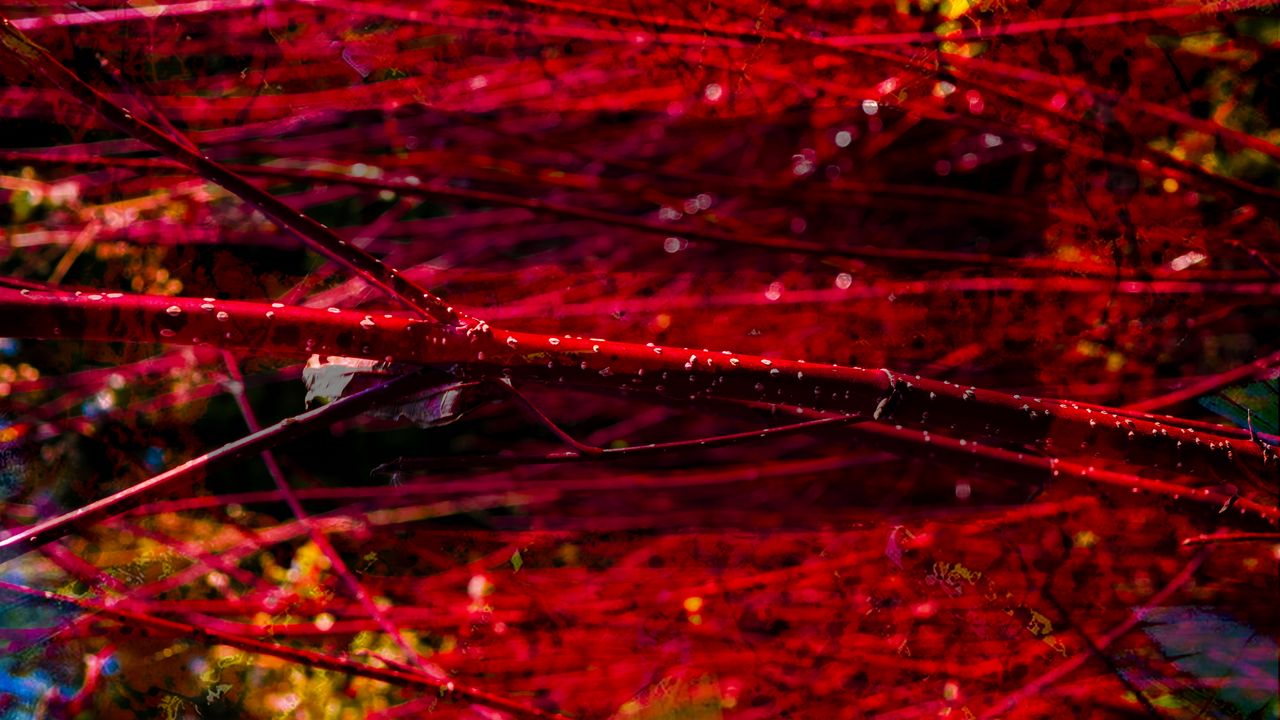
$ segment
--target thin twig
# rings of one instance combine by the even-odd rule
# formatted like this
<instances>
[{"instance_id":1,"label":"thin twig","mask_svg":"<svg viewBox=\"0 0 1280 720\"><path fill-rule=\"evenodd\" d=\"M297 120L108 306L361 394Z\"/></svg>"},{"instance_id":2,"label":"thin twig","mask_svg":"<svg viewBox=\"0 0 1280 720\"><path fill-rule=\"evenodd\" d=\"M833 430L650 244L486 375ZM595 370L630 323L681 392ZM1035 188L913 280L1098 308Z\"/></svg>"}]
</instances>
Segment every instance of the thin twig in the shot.
<instances>
[{"instance_id":1,"label":"thin twig","mask_svg":"<svg viewBox=\"0 0 1280 720\"><path fill-rule=\"evenodd\" d=\"M221 644L250 652L279 658L314 668L373 679L394 685L438 692L442 698L467 701L511 713L515 716L543 720L567 720L564 716L548 712L452 681L437 681L419 674L388 667L382 668L302 649L284 646L217 630L157 617L144 613L107 605L90 598L76 597L36 589L0 580L0 590L74 606L121 623L124 628L141 630L163 636L185 638L206 638L213 644Z\"/></svg>"},{"instance_id":2,"label":"thin twig","mask_svg":"<svg viewBox=\"0 0 1280 720\"><path fill-rule=\"evenodd\" d=\"M112 495L16 532L0 540L0 563L6 562L104 518L125 511L144 498L163 488L194 480L210 470L235 460L252 455L313 430L352 416L419 389L432 377L426 373L414 372L282 421L203 455Z\"/></svg>"}]
</instances>

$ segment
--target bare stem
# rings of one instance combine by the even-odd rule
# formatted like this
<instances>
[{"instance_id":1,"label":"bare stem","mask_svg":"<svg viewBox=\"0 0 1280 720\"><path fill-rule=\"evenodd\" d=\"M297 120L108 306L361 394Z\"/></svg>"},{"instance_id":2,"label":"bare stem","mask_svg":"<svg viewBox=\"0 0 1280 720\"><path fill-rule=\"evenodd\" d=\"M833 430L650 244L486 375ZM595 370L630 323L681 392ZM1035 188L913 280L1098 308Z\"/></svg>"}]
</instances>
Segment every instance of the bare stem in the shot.
<instances>
[{"instance_id":1,"label":"bare stem","mask_svg":"<svg viewBox=\"0 0 1280 720\"><path fill-rule=\"evenodd\" d=\"M354 415L421 388L427 380L426 373L411 373L280 422L196 458L110 496L13 533L0 541L0 564L62 537L79 527L86 526L127 509L160 489L195 480L211 469L254 454L315 429Z\"/></svg>"},{"instance_id":2,"label":"bare stem","mask_svg":"<svg viewBox=\"0 0 1280 720\"><path fill-rule=\"evenodd\" d=\"M206 638L212 643L226 645L250 652L283 659L315 668L368 678L399 686L438 692L442 698L472 702L510 713L519 717L547 720L566 720L562 715L551 713L451 681L440 681L391 667L379 667L303 649L284 646L211 628L194 625L108 605L92 599L65 595L0 581L0 590L75 606L120 623L125 627L169 637Z\"/></svg>"},{"instance_id":3,"label":"bare stem","mask_svg":"<svg viewBox=\"0 0 1280 720\"><path fill-rule=\"evenodd\" d=\"M408 306L446 326L454 327L461 321L458 313L441 299L384 265L382 261L350 244L324 225L290 207L273 195L255 186L242 176L196 150L189 140L180 140L146 122L107 98L62 64L46 50L29 39L6 18L0 16L0 50L31 72L75 97L120 130L220 186L249 203L273 221L328 258L346 267L371 284L382 289Z\"/></svg>"},{"instance_id":4,"label":"bare stem","mask_svg":"<svg viewBox=\"0 0 1280 720\"><path fill-rule=\"evenodd\" d=\"M390 315L233 301L208 302L187 298L0 290L0 336L217 345L224 349L250 349L259 354L291 357L330 354L421 364L461 364L487 375L502 371L517 379L685 399L713 399L771 403L850 415L874 411L896 385L891 407L883 408L884 419L957 437L1031 445L1045 455L1122 461L1180 475L1268 487L1280 465L1268 446L1200 428L1187 428L1176 418L1154 415L1140 417L1099 406L1009 394L877 369L832 365L685 348L608 341L596 338L560 337L490 328L461 337L436 324Z\"/></svg>"}]
</instances>

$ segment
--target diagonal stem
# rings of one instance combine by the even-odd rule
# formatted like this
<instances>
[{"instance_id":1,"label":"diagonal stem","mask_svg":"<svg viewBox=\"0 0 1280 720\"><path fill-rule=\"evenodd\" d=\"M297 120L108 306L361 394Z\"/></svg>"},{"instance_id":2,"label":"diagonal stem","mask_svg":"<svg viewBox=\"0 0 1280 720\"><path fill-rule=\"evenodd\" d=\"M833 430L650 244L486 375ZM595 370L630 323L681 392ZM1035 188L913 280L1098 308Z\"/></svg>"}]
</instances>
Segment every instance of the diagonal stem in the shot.
<instances>
[{"instance_id":1,"label":"diagonal stem","mask_svg":"<svg viewBox=\"0 0 1280 720\"><path fill-rule=\"evenodd\" d=\"M887 371L674 347L492 329L461 338L437 324L331 308L327 311L235 301L203 302L187 298L0 290L0 336L202 344L213 342L223 349L249 348L260 354L296 357L325 353L424 365L457 364L487 372L500 367L514 379L610 392L638 392L674 398L757 402L851 415L873 411L882 402L881 415L917 430L946 432L971 443L982 438L996 445L1032 446L1049 455L1075 459L1090 478L1103 477L1105 467L1094 474L1090 463L1118 461L1167 470L1211 482L1248 483L1250 487L1269 487L1262 479L1274 477L1280 465L1269 448L1207 430L1180 427L1176 418L1154 415L1128 417L1108 408L1003 393ZM1237 507L1276 523L1280 511L1245 499ZM1192 486L1153 481L1141 485L1186 494ZM1197 501L1209 496L1208 488L1200 488Z\"/></svg>"},{"instance_id":2,"label":"diagonal stem","mask_svg":"<svg viewBox=\"0 0 1280 720\"><path fill-rule=\"evenodd\" d=\"M273 195L252 184L244 177L200 152L188 141L181 141L141 119L104 96L56 59L45 49L28 38L5 17L0 16L0 52L52 85L66 91L122 131L246 201L273 221L328 258L348 268L367 282L383 290L409 307L446 326L455 327L462 318L454 309L432 293L406 278L396 269L385 266L382 261L350 244L325 225L295 210Z\"/></svg>"},{"instance_id":3,"label":"diagonal stem","mask_svg":"<svg viewBox=\"0 0 1280 720\"><path fill-rule=\"evenodd\" d=\"M277 423L187 462L119 492L64 514L25 528L0 540L0 563L4 563L72 532L78 527L86 526L127 509L160 489L195 480L208 471L231 461L247 457L312 430L358 414L378 405L422 388L432 378L426 372L415 372L395 379Z\"/></svg>"},{"instance_id":4,"label":"diagonal stem","mask_svg":"<svg viewBox=\"0 0 1280 720\"><path fill-rule=\"evenodd\" d=\"M269 449L263 449L260 455L280 494L294 515L306 528L311 539L329 561L332 568L364 609L394 641L419 670L436 679L444 679L443 671L433 664L427 662L407 641L400 630L379 606L355 576L324 533L320 532L290 486L273 452ZM262 429L245 393L243 377L235 357L229 352L224 351L223 358L233 383L232 395L251 433L260 433Z\"/></svg>"},{"instance_id":5,"label":"diagonal stem","mask_svg":"<svg viewBox=\"0 0 1280 720\"><path fill-rule=\"evenodd\" d=\"M69 604L118 622L130 630L135 628L162 636L206 638L213 644L220 644L305 665L309 667L373 679L398 686L439 692L441 696L487 706L520 717L544 720L565 720L563 715L547 712L473 687L469 687L447 680L441 681L394 668L383 668L355 662L349 659L281 645L222 631L158 617L149 614L107 605L98 601L40 590L0 580L0 590L53 602Z\"/></svg>"}]
</instances>

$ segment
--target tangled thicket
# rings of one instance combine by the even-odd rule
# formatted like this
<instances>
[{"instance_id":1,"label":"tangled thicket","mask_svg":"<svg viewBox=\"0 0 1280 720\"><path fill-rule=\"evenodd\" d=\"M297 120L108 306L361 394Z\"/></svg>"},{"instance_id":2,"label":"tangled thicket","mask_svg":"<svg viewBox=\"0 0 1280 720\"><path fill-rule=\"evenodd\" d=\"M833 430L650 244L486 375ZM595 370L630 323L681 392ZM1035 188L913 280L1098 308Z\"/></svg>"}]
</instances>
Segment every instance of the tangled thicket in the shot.
<instances>
[{"instance_id":1,"label":"tangled thicket","mask_svg":"<svg viewBox=\"0 0 1280 720\"><path fill-rule=\"evenodd\" d=\"M1275 2L1109 3L1102 0L626 3L333 0L207 0L0 5L0 219L0 520L0 712L6 717L569 717L573 718L1276 717L1280 330L1280 143Z\"/></svg>"}]
</instances>

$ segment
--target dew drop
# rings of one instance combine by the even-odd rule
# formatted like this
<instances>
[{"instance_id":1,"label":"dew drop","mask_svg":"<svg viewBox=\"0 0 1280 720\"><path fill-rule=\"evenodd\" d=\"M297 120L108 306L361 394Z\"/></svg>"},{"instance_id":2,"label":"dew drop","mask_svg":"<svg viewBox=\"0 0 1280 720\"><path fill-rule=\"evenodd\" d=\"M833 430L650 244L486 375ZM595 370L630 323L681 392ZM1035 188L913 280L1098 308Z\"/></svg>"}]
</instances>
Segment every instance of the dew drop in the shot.
<instances>
[{"instance_id":1,"label":"dew drop","mask_svg":"<svg viewBox=\"0 0 1280 720\"><path fill-rule=\"evenodd\" d=\"M182 312L181 308L176 305L170 305L165 311L168 315L173 316L179 316Z\"/></svg>"},{"instance_id":2,"label":"dew drop","mask_svg":"<svg viewBox=\"0 0 1280 720\"><path fill-rule=\"evenodd\" d=\"M371 316L366 315L364 319L359 323L362 328L369 329L375 327L375 323Z\"/></svg>"},{"instance_id":3,"label":"dew drop","mask_svg":"<svg viewBox=\"0 0 1280 720\"><path fill-rule=\"evenodd\" d=\"M548 338L548 343L553 346L558 346L561 341L557 338L551 337L553 338Z\"/></svg>"},{"instance_id":4,"label":"dew drop","mask_svg":"<svg viewBox=\"0 0 1280 720\"><path fill-rule=\"evenodd\" d=\"M219 311L216 315L216 319L220 322L224 322L229 319L229 315L224 311Z\"/></svg>"}]
</instances>

